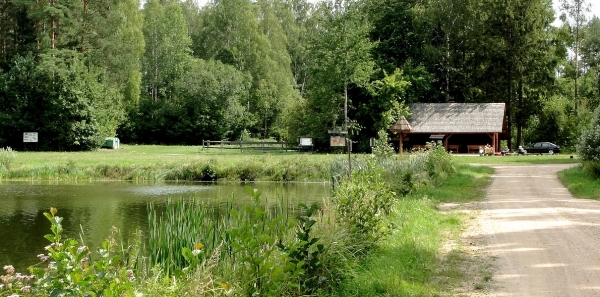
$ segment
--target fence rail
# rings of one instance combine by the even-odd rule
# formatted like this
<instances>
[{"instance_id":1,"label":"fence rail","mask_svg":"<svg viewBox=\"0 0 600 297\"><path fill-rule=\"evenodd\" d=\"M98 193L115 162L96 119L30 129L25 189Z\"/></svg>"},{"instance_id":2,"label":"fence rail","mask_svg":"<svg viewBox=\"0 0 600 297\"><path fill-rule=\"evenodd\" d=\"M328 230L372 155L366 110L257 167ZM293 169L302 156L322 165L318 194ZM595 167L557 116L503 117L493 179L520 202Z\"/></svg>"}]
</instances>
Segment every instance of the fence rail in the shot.
<instances>
[{"instance_id":1,"label":"fence rail","mask_svg":"<svg viewBox=\"0 0 600 297\"><path fill-rule=\"evenodd\" d=\"M242 151L245 150L261 150L265 151L270 150L298 150L298 144L296 143L281 142L263 141L219 141L203 140L202 145L203 149L238 149Z\"/></svg>"}]
</instances>

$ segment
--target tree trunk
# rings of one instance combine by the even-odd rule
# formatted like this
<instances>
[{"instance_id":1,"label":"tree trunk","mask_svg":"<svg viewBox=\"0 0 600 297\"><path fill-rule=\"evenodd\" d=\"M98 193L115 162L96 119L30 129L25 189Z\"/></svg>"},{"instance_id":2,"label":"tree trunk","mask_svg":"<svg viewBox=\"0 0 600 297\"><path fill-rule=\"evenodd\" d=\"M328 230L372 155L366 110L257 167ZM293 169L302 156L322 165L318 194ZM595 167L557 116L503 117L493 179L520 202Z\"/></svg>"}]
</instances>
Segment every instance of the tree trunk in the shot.
<instances>
[{"instance_id":1,"label":"tree trunk","mask_svg":"<svg viewBox=\"0 0 600 297\"><path fill-rule=\"evenodd\" d=\"M518 107L520 111L524 108L523 105L523 82L522 75L519 75L518 92ZM522 145L522 135L523 125L524 119L521 119L522 115L520 115L517 119L517 141L519 145Z\"/></svg>"},{"instance_id":2,"label":"tree trunk","mask_svg":"<svg viewBox=\"0 0 600 297\"><path fill-rule=\"evenodd\" d=\"M84 44L85 40L86 29L87 23L87 8L88 0L83 0L83 24L82 28L81 39L80 43L81 43L80 47L80 51L82 54L85 50Z\"/></svg>"},{"instance_id":3,"label":"tree trunk","mask_svg":"<svg viewBox=\"0 0 600 297\"><path fill-rule=\"evenodd\" d=\"M574 98L575 116L577 119L578 111L578 85L579 63L579 59L578 55L579 49L579 30L580 16L581 12L580 9L580 5L576 5L576 26L575 31L576 29L575 36L575 66L574 89Z\"/></svg>"}]
</instances>

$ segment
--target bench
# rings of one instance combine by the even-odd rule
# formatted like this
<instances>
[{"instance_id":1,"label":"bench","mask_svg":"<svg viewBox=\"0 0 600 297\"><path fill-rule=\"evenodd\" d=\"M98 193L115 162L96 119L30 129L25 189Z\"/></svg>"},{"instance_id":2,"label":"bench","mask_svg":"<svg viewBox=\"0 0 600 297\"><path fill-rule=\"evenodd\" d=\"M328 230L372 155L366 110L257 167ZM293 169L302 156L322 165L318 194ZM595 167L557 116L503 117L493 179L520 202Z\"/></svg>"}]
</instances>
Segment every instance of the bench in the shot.
<instances>
[{"instance_id":1,"label":"bench","mask_svg":"<svg viewBox=\"0 0 600 297\"><path fill-rule=\"evenodd\" d=\"M458 153L459 151L460 145L447 145L447 149L448 151L452 151L454 153Z\"/></svg>"},{"instance_id":2,"label":"bench","mask_svg":"<svg viewBox=\"0 0 600 297\"><path fill-rule=\"evenodd\" d=\"M476 153L479 153L479 149L482 148L482 149L486 146L484 145L467 145L468 153L471 153L472 151Z\"/></svg>"}]
</instances>

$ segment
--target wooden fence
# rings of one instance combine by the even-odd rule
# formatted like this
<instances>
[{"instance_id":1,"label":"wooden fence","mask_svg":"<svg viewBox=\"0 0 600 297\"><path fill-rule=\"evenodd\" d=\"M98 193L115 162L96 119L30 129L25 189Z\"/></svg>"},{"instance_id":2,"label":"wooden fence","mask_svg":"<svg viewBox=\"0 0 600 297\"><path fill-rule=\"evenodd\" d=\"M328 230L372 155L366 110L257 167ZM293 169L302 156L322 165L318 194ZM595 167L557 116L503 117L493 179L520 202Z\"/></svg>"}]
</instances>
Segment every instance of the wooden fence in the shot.
<instances>
[{"instance_id":1,"label":"wooden fence","mask_svg":"<svg viewBox=\"0 0 600 297\"><path fill-rule=\"evenodd\" d=\"M240 151L249 150L261 150L265 151L270 150L298 150L298 144L296 143L281 142L265 141L219 141L203 140L202 145L203 149L239 149Z\"/></svg>"}]
</instances>

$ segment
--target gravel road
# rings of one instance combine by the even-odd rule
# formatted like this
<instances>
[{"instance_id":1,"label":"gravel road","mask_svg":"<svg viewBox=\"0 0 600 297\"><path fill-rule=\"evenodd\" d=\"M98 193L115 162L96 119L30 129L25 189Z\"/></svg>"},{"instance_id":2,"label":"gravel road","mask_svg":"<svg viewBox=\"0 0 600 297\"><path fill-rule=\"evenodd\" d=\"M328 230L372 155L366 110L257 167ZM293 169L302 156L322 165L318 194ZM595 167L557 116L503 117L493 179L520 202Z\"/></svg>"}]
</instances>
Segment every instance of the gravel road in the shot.
<instances>
[{"instance_id":1,"label":"gravel road","mask_svg":"<svg viewBox=\"0 0 600 297\"><path fill-rule=\"evenodd\" d=\"M600 201L574 199L557 178L557 172L574 165L492 165L496 170L485 201L479 203L480 210L475 230L470 230L466 240L477 243L492 259L493 268L492 286L484 292L479 291L478 296L561 296L600 296Z\"/></svg>"}]
</instances>

